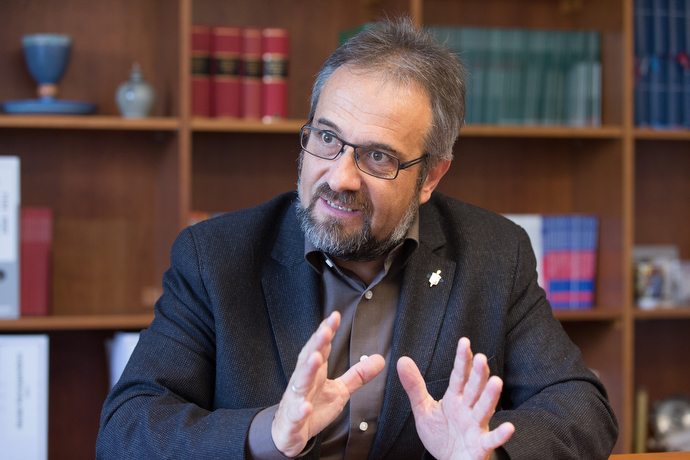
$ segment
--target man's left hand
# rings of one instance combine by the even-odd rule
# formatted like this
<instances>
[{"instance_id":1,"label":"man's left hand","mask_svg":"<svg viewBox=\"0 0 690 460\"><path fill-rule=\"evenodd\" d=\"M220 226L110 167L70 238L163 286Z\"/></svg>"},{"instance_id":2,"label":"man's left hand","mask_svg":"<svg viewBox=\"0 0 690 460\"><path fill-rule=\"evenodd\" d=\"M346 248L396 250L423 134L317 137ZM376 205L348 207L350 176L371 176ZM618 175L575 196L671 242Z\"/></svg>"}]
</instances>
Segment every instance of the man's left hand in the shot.
<instances>
[{"instance_id":1,"label":"man's left hand","mask_svg":"<svg viewBox=\"0 0 690 460\"><path fill-rule=\"evenodd\" d=\"M495 410L502 388L502 380L496 376L489 378L489 370L486 357L478 353L473 360L469 339L463 338L459 341L455 360L448 387L442 400L436 402L428 392L423 378L414 362L409 357L401 357L397 364L398 374L410 400L418 434L425 447L434 458L441 460L487 460L492 451L506 442L512 435L515 428L509 421L490 431L488 423Z\"/></svg>"}]
</instances>

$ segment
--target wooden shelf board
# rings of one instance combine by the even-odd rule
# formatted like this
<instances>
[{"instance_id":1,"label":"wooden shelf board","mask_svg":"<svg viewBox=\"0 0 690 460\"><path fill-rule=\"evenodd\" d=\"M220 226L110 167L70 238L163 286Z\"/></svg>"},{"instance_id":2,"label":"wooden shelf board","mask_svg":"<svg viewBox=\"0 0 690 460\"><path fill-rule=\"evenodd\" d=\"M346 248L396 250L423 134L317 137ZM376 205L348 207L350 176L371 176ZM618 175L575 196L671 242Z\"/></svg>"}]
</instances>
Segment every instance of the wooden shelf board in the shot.
<instances>
[{"instance_id":1,"label":"wooden shelf board","mask_svg":"<svg viewBox=\"0 0 690 460\"><path fill-rule=\"evenodd\" d=\"M0 320L0 331L5 332L15 331L19 332L61 330L90 330L143 329L147 327L154 318L154 314L124 314L122 315L96 315L25 317L14 320Z\"/></svg>"},{"instance_id":2,"label":"wooden shelf board","mask_svg":"<svg viewBox=\"0 0 690 460\"><path fill-rule=\"evenodd\" d=\"M463 127L460 132L460 136L471 137L508 137L531 138L581 138L604 139L614 139L621 138L623 131L621 126L604 126L597 128L558 126L530 126L474 125L470 124Z\"/></svg>"},{"instance_id":3,"label":"wooden shelf board","mask_svg":"<svg viewBox=\"0 0 690 460\"><path fill-rule=\"evenodd\" d=\"M634 135L636 139L658 140L678 140L685 141L690 140L690 129L666 130L657 130L649 128L636 128L634 131Z\"/></svg>"},{"instance_id":4,"label":"wooden shelf board","mask_svg":"<svg viewBox=\"0 0 690 460\"><path fill-rule=\"evenodd\" d=\"M690 319L690 307L686 306L682 306L674 308L661 308L649 310L644 310L634 307L633 312L635 319L640 320L670 319Z\"/></svg>"},{"instance_id":5,"label":"wooden shelf board","mask_svg":"<svg viewBox=\"0 0 690 460\"><path fill-rule=\"evenodd\" d=\"M536 138L592 138L615 139L622 136L622 128L617 126L607 126L599 128L580 128L561 126L513 126L491 125L466 125L461 130L460 135L467 137L513 137ZM222 132L241 132L250 133L255 132L278 133L297 133L306 122L306 120L296 119L267 123L234 119L221 119L196 117L192 119L191 126L193 131Z\"/></svg>"},{"instance_id":6,"label":"wooden shelf board","mask_svg":"<svg viewBox=\"0 0 690 460\"><path fill-rule=\"evenodd\" d=\"M119 116L99 115L0 115L0 128L27 128L60 129L84 129L107 130L131 130L170 131L178 130L180 126L179 119L172 117L153 117L138 119L126 119Z\"/></svg>"},{"instance_id":7,"label":"wooden shelf board","mask_svg":"<svg viewBox=\"0 0 690 460\"><path fill-rule=\"evenodd\" d=\"M617 310L609 309L602 309L594 308L592 309L566 310L554 310L554 315L558 320L563 322L574 321L614 321L622 318L622 312Z\"/></svg>"},{"instance_id":8,"label":"wooden shelf board","mask_svg":"<svg viewBox=\"0 0 690 460\"><path fill-rule=\"evenodd\" d=\"M237 119L207 118L196 117L192 119L191 126L193 131L218 132L262 133L298 133L307 120L292 119L268 123L264 123L260 121L249 121Z\"/></svg>"}]
</instances>

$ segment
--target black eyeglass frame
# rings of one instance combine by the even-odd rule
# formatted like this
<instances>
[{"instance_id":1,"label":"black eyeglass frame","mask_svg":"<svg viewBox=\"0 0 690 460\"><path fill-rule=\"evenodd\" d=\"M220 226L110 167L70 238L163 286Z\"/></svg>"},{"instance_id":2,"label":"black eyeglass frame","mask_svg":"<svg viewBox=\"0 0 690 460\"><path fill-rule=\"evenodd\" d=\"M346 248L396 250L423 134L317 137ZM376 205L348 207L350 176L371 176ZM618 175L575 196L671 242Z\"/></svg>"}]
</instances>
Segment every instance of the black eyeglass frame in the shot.
<instances>
[{"instance_id":1,"label":"black eyeglass frame","mask_svg":"<svg viewBox=\"0 0 690 460\"><path fill-rule=\"evenodd\" d=\"M304 151L315 157L327 160L335 160L342 154L346 146L352 147L354 151L355 162L359 170L370 176L385 180L393 180L397 178L400 170L404 170L421 162L429 155L425 154L419 157L406 162L402 162L395 156L379 150L364 146L353 144L345 141L330 131L312 127L308 125L304 125L300 131L300 145ZM395 160L398 164L394 177L384 177L376 175L361 168L359 162L359 155L357 151L358 147L373 152L377 152ZM303 145L305 137L305 130L314 131L321 134L328 134L338 141L342 144L340 150L332 157L327 157L321 156L307 150L305 145Z\"/></svg>"}]
</instances>

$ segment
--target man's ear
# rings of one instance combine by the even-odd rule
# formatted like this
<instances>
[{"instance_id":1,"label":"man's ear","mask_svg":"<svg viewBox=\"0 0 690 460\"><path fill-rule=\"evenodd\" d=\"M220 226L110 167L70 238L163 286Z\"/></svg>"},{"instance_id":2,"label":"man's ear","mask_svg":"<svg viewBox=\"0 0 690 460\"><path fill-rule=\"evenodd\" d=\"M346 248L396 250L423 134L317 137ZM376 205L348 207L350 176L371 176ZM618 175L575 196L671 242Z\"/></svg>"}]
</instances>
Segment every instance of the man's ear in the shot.
<instances>
[{"instance_id":1,"label":"man's ear","mask_svg":"<svg viewBox=\"0 0 690 460\"><path fill-rule=\"evenodd\" d=\"M429 198L441 179L449 169L452 160L439 160L433 168L428 173L425 183L423 184L420 196L420 204L422 204L429 200Z\"/></svg>"}]
</instances>

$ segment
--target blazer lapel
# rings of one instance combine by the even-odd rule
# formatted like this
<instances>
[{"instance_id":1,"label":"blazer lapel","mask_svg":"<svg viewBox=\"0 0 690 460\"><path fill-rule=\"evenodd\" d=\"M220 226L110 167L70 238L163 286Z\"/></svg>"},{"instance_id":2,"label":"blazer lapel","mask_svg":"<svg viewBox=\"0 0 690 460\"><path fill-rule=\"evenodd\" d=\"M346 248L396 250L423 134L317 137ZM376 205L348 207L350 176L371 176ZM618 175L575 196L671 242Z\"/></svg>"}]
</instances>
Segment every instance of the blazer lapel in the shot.
<instances>
[{"instance_id":1,"label":"blazer lapel","mask_svg":"<svg viewBox=\"0 0 690 460\"><path fill-rule=\"evenodd\" d=\"M396 321L383 408L376 438L369 458L383 458L395 441L411 413L411 407L406 393L400 382L396 368L398 359L403 356L408 356L416 363L422 375L425 376L437 343L453 283L455 268L455 261L445 259L433 252L445 243L443 236L425 233L421 224L426 222L422 219L420 223L420 245L406 267ZM430 276L438 271L442 280L431 286Z\"/></svg>"},{"instance_id":2,"label":"blazer lapel","mask_svg":"<svg viewBox=\"0 0 690 460\"><path fill-rule=\"evenodd\" d=\"M288 382L296 365L299 352L321 322L321 310L319 304L319 286L317 274L304 258L304 236L300 229L293 211L289 209L284 218L271 256L278 262L273 270L262 277L262 284L272 327L286 379Z\"/></svg>"}]
</instances>

